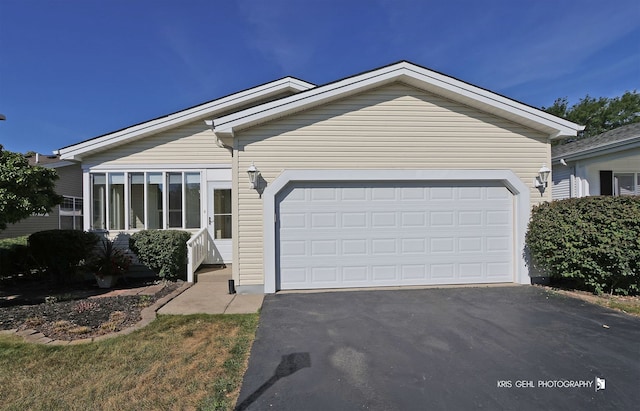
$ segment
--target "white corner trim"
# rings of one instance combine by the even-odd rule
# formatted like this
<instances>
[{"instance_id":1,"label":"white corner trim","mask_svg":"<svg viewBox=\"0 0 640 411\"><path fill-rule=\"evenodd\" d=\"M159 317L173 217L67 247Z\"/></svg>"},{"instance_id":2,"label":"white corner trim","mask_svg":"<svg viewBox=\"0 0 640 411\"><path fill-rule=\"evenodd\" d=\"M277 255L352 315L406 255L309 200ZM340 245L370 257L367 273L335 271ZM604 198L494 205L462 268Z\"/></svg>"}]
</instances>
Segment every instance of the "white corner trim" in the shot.
<instances>
[{"instance_id":1,"label":"white corner trim","mask_svg":"<svg viewBox=\"0 0 640 411\"><path fill-rule=\"evenodd\" d=\"M514 196L514 219L515 223L514 234L515 241L514 254L516 265L515 282L522 284L530 284L530 279L524 257L525 236L530 215L530 189L510 170L383 170L379 169L367 170L312 170L285 170L274 181L268 185L263 194L263 215L264 293L275 293L277 283L276 260L276 206L275 202L277 194L291 182L355 181L488 181L499 182L512 192Z\"/></svg>"}]
</instances>

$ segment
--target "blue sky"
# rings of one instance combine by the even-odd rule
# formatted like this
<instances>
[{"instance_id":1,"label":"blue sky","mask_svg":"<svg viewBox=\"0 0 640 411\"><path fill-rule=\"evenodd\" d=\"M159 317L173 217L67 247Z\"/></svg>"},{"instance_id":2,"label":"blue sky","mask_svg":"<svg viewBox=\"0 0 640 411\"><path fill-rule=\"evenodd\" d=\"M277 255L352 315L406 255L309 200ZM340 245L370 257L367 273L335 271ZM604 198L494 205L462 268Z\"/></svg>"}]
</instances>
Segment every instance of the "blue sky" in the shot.
<instances>
[{"instance_id":1,"label":"blue sky","mask_svg":"<svg viewBox=\"0 0 640 411\"><path fill-rule=\"evenodd\" d=\"M585 95L615 97L629 90L640 89L640 3L636 0L526 0L225 0L0 0L0 112L8 118L0 124L0 142L6 149L19 152L36 151L47 153L62 147L289 75L318 84L322 84L405 59L537 107L550 106L557 97L568 97L572 104Z\"/></svg>"}]
</instances>

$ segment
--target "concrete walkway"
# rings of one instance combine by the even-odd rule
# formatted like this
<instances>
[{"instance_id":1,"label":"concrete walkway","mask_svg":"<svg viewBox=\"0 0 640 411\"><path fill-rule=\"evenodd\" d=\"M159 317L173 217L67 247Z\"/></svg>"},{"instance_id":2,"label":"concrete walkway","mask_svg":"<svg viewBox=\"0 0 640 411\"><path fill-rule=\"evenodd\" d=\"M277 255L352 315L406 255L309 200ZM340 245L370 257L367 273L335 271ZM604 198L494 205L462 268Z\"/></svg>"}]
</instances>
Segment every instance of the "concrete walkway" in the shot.
<instances>
[{"instance_id":1,"label":"concrete walkway","mask_svg":"<svg viewBox=\"0 0 640 411\"><path fill-rule=\"evenodd\" d=\"M231 266L223 268L204 267L196 272L196 283L174 298L158 310L158 314L170 314L174 315L185 314L246 314L259 312L265 295L247 294L229 294L228 281L231 277Z\"/></svg>"}]
</instances>

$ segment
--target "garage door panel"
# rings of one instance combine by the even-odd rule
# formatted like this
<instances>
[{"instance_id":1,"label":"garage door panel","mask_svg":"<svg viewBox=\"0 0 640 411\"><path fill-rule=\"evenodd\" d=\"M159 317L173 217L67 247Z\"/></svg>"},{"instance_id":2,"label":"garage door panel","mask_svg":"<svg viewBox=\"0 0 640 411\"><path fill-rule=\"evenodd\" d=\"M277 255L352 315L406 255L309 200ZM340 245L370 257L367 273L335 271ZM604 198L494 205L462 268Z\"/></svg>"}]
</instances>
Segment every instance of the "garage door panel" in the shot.
<instances>
[{"instance_id":1,"label":"garage door panel","mask_svg":"<svg viewBox=\"0 0 640 411\"><path fill-rule=\"evenodd\" d=\"M460 263L459 266L459 277L464 280L473 282L473 280L482 280L482 274L485 270L482 263Z\"/></svg>"},{"instance_id":2,"label":"garage door panel","mask_svg":"<svg viewBox=\"0 0 640 411\"><path fill-rule=\"evenodd\" d=\"M339 279L337 273L338 269L335 267L314 267L310 269L311 273L311 281L314 283L324 284L328 283L333 284Z\"/></svg>"},{"instance_id":3,"label":"garage door panel","mask_svg":"<svg viewBox=\"0 0 640 411\"><path fill-rule=\"evenodd\" d=\"M366 228L368 224L368 219L367 213L359 212L342 212L341 215L342 228Z\"/></svg>"},{"instance_id":4,"label":"garage door panel","mask_svg":"<svg viewBox=\"0 0 640 411\"><path fill-rule=\"evenodd\" d=\"M337 223L338 219L335 212L318 212L310 214L310 228L312 229L333 228L339 228Z\"/></svg>"},{"instance_id":5,"label":"garage door panel","mask_svg":"<svg viewBox=\"0 0 640 411\"><path fill-rule=\"evenodd\" d=\"M345 239L341 241L341 245L342 255L347 256L362 256L368 254L368 249L367 240L363 239Z\"/></svg>"},{"instance_id":6,"label":"garage door panel","mask_svg":"<svg viewBox=\"0 0 640 411\"><path fill-rule=\"evenodd\" d=\"M318 187L310 191L310 197L312 201L318 201L323 202L327 201L334 202L338 199L337 194L337 188L333 188L329 187L325 188L321 187Z\"/></svg>"},{"instance_id":7,"label":"garage door panel","mask_svg":"<svg viewBox=\"0 0 640 411\"><path fill-rule=\"evenodd\" d=\"M354 283L361 284L367 281L368 277L369 268L366 266L349 266L342 268L342 278L345 283L351 283L356 282Z\"/></svg>"},{"instance_id":8,"label":"garage door panel","mask_svg":"<svg viewBox=\"0 0 640 411\"><path fill-rule=\"evenodd\" d=\"M458 238L458 252L463 253L483 253L483 237L466 237L464 238Z\"/></svg>"},{"instance_id":9,"label":"garage door panel","mask_svg":"<svg viewBox=\"0 0 640 411\"><path fill-rule=\"evenodd\" d=\"M458 191L458 198L461 200L482 200L482 194L483 192L481 187L460 187Z\"/></svg>"},{"instance_id":10,"label":"garage door panel","mask_svg":"<svg viewBox=\"0 0 640 411\"><path fill-rule=\"evenodd\" d=\"M459 227L463 227L478 226L482 225L483 217L483 213L479 211L474 211L462 210L457 213L458 217L457 221Z\"/></svg>"},{"instance_id":11,"label":"garage door panel","mask_svg":"<svg viewBox=\"0 0 640 411\"><path fill-rule=\"evenodd\" d=\"M463 184L459 186L434 183L385 183L362 183L354 182L331 188L329 183L292 186L282 191L277 198L279 289L353 287L393 285L449 284L513 281L513 196L506 188L491 182L476 185Z\"/></svg>"},{"instance_id":12,"label":"garage door panel","mask_svg":"<svg viewBox=\"0 0 640 411\"><path fill-rule=\"evenodd\" d=\"M400 196L403 201L424 201L428 198L426 197L427 191L424 187L404 187L400 189Z\"/></svg>"},{"instance_id":13,"label":"garage door panel","mask_svg":"<svg viewBox=\"0 0 640 411\"><path fill-rule=\"evenodd\" d=\"M512 222L512 218L511 214L507 211L486 211L486 226L511 226Z\"/></svg>"},{"instance_id":14,"label":"garage door panel","mask_svg":"<svg viewBox=\"0 0 640 411\"><path fill-rule=\"evenodd\" d=\"M420 254L422 259L422 254L425 254L427 250L426 247L426 239L422 237L418 238L401 238L401 252L403 255L412 254Z\"/></svg>"},{"instance_id":15,"label":"garage door panel","mask_svg":"<svg viewBox=\"0 0 640 411\"><path fill-rule=\"evenodd\" d=\"M511 276L511 267L508 263L502 262L503 263L497 262L489 262L485 265L487 266L487 270L486 270L488 278L502 278L506 276Z\"/></svg>"}]
</instances>

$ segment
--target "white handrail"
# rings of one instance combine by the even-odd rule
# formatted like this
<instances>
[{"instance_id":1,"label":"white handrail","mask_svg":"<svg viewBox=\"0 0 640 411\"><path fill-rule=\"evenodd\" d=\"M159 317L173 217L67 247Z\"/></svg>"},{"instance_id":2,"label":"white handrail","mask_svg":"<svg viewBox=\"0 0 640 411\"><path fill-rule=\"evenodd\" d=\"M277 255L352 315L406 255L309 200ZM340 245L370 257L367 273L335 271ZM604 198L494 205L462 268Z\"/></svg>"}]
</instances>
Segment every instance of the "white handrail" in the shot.
<instances>
[{"instance_id":1,"label":"white handrail","mask_svg":"<svg viewBox=\"0 0 640 411\"><path fill-rule=\"evenodd\" d=\"M188 255L187 278L187 282L194 282L194 273L204 260L205 260L208 248L208 237L207 228L204 227L194 234L192 236L186 243L187 247Z\"/></svg>"}]
</instances>

